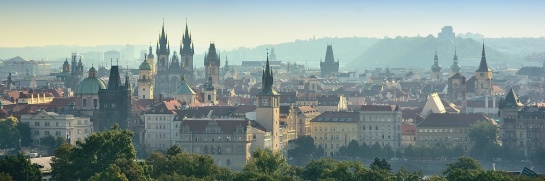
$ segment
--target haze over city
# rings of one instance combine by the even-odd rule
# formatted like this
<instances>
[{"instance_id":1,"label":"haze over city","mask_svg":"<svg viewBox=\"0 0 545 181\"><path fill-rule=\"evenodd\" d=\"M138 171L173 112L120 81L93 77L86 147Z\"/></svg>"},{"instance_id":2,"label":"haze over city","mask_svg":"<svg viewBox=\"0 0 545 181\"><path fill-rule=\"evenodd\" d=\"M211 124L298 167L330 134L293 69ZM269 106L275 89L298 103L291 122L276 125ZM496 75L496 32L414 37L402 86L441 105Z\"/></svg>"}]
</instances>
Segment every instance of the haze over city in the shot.
<instances>
[{"instance_id":1,"label":"haze over city","mask_svg":"<svg viewBox=\"0 0 545 181\"><path fill-rule=\"evenodd\" d=\"M439 27L450 24L459 33L471 32L483 34L486 38L505 37L545 37L545 24L540 23L540 17L545 17L545 2L541 1L433 1L301 1L200 1L108 1L104 0L94 1L61 1L4 1L0 7L0 15L3 26L0 36L0 47L14 47L56 45L86 45L127 44L156 44L163 18L172 46L178 45L187 18L196 46L205 48L210 41L218 42L224 50L240 47L253 47L264 44L275 44L302 39L328 37L366 37L425 36L436 33Z\"/></svg>"}]
</instances>

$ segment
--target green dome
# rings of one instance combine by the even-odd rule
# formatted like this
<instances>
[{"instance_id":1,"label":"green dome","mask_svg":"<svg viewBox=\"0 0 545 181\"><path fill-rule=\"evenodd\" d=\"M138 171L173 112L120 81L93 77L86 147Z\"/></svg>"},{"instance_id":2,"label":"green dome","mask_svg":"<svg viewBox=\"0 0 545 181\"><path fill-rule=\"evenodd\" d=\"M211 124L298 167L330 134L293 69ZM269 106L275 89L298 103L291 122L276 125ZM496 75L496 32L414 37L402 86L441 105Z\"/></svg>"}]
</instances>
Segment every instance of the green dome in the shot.
<instances>
[{"instance_id":1,"label":"green dome","mask_svg":"<svg viewBox=\"0 0 545 181\"><path fill-rule=\"evenodd\" d=\"M431 70L434 72L439 72L441 70L441 66L437 64L433 64L435 65L432 65Z\"/></svg>"},{"instance_id":2,"label":"green dome","mask_svg":"<svg viewBox=\"0 0 545 181\"><path fill-rule=\"evenodd\" d=\"M139 70L151 70L151 65L146 61L148 60L144 60L144 62L141 62L143 63L139 66Z\"/></svg>"},{"instance_id":3,"label":"green dome","mask_svg":"<svg viewBox=\"0 0 545 181\"><path fill-rule=\"evenodd\" d=\"M105 83L100 79L95 77L88 77L81 81L77 88L76 95L93 94L98 94L99 89L106 89Z\"/></svg>"},{"instance_id":4,"label":"green dome","mask_svg":"<svg viewBox=\"0 0 545 181\"><path fill-rule=\"evenodd\" d=\"M451 68L452 72L460 72L461 67L459 67L461 66L457 64L453 64L452 66L451 64L450 70Z\"/></svg>"}]
</instances>

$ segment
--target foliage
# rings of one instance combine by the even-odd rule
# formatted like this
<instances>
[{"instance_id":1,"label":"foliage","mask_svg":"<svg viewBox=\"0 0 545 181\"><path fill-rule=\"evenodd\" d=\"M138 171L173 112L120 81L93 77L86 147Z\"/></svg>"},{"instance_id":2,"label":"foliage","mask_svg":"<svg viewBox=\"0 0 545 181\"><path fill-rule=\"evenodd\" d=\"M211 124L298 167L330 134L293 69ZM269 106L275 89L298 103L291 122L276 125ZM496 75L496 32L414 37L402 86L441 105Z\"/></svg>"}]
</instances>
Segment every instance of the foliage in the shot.
<instances>
[{"instance_id":1,"label":"foliage","mask_svg":"<svg viewBox=\"0 0 545 181\"><path fill-rule=\"evenodd\" d=\"M31 136L31 131L29 125L25 124L17 124L16 127L18 130L21 136L21 146L23 147L27 147L31 146L32 141ZM14 117L8 117L8 119L17 119Z\"/></svg>"},{"instance_id":2,"label":"foliage","mask_svg":"<svg viewBox=\"0 0 545 181\"><path fill-rule=\"evenodd\" d=\"M182 151L180 147L176 145L174 145L167 149L167 155L170 156L174 156L180 153L182 153Z\"/></svg>"},{"instance_id":3,"label":"foliage","mask_svg":"<svg viewBox=\"0 0 545 181\"><path fill-rule=\"evenodd\" d=\"M19 146L19 141L20 139L22 143L22 137L20 132L17 126L19 122L18 122L17 118L11 116L5 119L0 119L0 133L2 133L2 136L0 136L0 149L9 148L18 148Z\"/></svg>"},{"instance_id":4,"label":"foliage","mask_svg":"<svg viewBox=\"0 0 545 181\"><path fill-rule=\"evenodd\" d=\"M457 162L447 164L447 168L444 172L443 170L443 175L446 175L448 180L452 180L448 177L457 176L461 171L474 170L483 170L483 169L479 162L476 160L472 158L463 156L458 158Z\"/></svg>"},{"instance_id":5,"label":"foliage","mask_svg":"<svg viewBox=\"0 0 545 181\"><path fill-rule=\"evenodd\" d=\"M360 154L360 147L359 143L355 140L351 140L353 141L350 141L346 148L346 156L353 157L358 157Z\"/></svg>"},{"instance_id":6,"label":"foliage","mask_svg":"<svg viewBox=\"0 0 545 181\"><path fill-rule=\"evenodd\" d=\"M383 157L381 161L378 157L375 157L374 161L370 164L371 169L376 170L384 170L391 171L391 167L389 163Z\"/></svg>"},{"instance_id":7,"label":"foliage","mask_svg":"<svg viewBox=\"0 0 545 181\"><path fill-rule=\"evenodd\" d=\"M311 181L318 180L321 176L321 175L324 171L325 170L332 170L336 165L336 160L329 158L324 158L322 159L316 160L312 160L305 165L304 170L302 174L302 178L306 180L313 180Z\"/></svg>"},{"instance_id":8,"label":"foliage","mask_svg":"<svg viewBox=\"0 0 545 181\"><path fill-rule=\"evenodd\" d=\"M13 177L7 173L1 172L0 173L0 180L5 181L13 181Z\"/></svg>"},{"instance_id":9,"label":"foliage","mask_svg":"<svg viewBox=\"0 0 545 181\"><path fill-rule=\"evenodd\" d=\"M205 155L182 153L177 146L169 148L166 155L161 152L155 152L149 155L146 161L154 169L151 172L151 178L163 178L167 180L179 178L190 178L190 177L207 179L226 178L231 178L233 177L230 172L217 166L209 155Z\"/></svg>"},{"instance_id":10,"label":"foliage","mask_svg":"<svg viewBox=\"0 0 545 181\"><path fill-rule=\"evenodd\" d=\"M265 149L257 148L252 154L252 156L244 167L241 174L250 176L251 175L255 175L261 177L260 175L262 174L271 176L273 178L283 178L287 176L292 175L291 171L286 159L282 155L280 151L273 151L269 149Z\"/></svg>"},{"instance_id":11,"label":"foliage","mask_svg":"<svg viewBox=\"0 0 545 181\"><path fill-rule=\"evenodd\" d=\"M133 133L128 130L120 130L116 124L112 129L107 131L94 133L85 139L85 142L77 141L75 147L64 144L55 151L55 159L52 160L52 177L56 180L86 180L97 173L103 171L113 164L119 159L133 161L136 159L136 154L131 140Z\"/></svg>"},{"instance_id":12,"label":"foliage","mask_svg":"<svg viewBox=\"0 0 545 181\"><path fill-rule=\"evenodd\" d=\"M380 157L382 157L382 148L378 142L375 142L370 148L369 154L368 154L367 158Z\"/></svg>"},{"instance_id":13,"label":"foliage","mask_svg":"<svg viewBox=\"0 0 545 181\"><path fill-rule=\"evenodd\" d=\"M354 161L338 161L340 162L335 162L335 167L329 169L325 169L321 176L321 179L328 179L340 181L346 181L357 180L358 175L356 174L363 172L367 170L365 166L360 162Z\"/></svg>"},{"instance_id":14,"label":"foliage","mask_svg":"<svg viewBox=\"0 0 545 181\"><path fill-rule=\"evenodd\" d=\"M128 181L127 177L122 173L120 168L114 164L110 164L108 168L107 166L107 169L95 174L95 175L89 178L88 181L106 181L104 180L113 181Z\"/></svg>"},{"instance_id":15,"label":"foliage","mask_svg":"<svg viewBox=\"0 0 545 181\"><path fill-rule=\"evenodd\" d=\"M423 176L424 178L424 173L421 171L416 172L412 172L408 171L405 167L403 167L395 174L396 180L411 181L417 181L422 180Z\"/></svg>"},{"instance_id":16,"label":"foliage","mask_svg":"<svg viewBox=\"0 0 545 181\"><path fill-rule=\"evenodd\" d=\"M471 140L474 144L471 151L472 155L479 158L488 159L499 156L499 154L497 151L500 147L498 143L498 127L491 121L477 121L471 125L468 131L468 135Z\"/></svg>"},{"instance_id":17,"label":"foliage","mask_svg":"<svg viewBox=\"0 0 545 181\"><path fill-rule=\"evenodd\" d=\"M316 148L314 144L314 139L310 136L300 136L294 141L295 145L295 149L290 150L290 156L291 156L299 160L305 161L310 158L312 154L316 151Z\"/></svg>"},{"instance_id":18,"label":"foliage","mask_svg":"<svg viewBox=\"0 0 545 181\"><path fill-rule=\"evenodd\" d=\"M15 180L32 180L41 181L41 173L39 169L39 165L35 164L31 164L30 160L25 157L22 153L17 154L19 155L13 156L8 156L3 159L0 159L0 173L4 173L10 176ZM5 178L10 178L4 175L5 176L0 176L0 178L5 177Z\"/></svg>"}]
</instances>

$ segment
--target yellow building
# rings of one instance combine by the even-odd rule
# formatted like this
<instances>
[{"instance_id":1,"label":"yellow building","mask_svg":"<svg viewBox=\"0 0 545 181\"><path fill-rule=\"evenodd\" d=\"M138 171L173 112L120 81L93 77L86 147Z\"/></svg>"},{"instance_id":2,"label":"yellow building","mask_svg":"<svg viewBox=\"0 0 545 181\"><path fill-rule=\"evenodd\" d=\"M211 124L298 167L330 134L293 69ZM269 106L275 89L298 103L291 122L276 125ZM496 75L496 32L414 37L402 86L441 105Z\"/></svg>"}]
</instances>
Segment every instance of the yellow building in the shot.
<instances>
[{"instance_id":1,"label":"yellow building","mask_svg":"<svg viewBox=\"0 0 545 181\"><path fill-rule=\"evenodd\" d=\"M321 113L310 106L300 106L295 108L296 118L296 122L297 136L308 135L310 135L312 131L311 128L310 121L317 116L321 114Z\"/></svg>"},{"instance_id":2,"label":"yellow building","mask_svg":"<svg viewBox=\"0 0 545 181\"><path fill-rule=\"evenodd\" d=\"M338 151L341 146L347 146L351 140L357 140L358 133L356 127L357 129L359 118L359 112L331 112L327 111L316 117L310 121L312 130L311 135L314 138L314 142L317 147L323 147L325 152L324 155L329 157L338 156Z\"/></svg>"}]
</instances>

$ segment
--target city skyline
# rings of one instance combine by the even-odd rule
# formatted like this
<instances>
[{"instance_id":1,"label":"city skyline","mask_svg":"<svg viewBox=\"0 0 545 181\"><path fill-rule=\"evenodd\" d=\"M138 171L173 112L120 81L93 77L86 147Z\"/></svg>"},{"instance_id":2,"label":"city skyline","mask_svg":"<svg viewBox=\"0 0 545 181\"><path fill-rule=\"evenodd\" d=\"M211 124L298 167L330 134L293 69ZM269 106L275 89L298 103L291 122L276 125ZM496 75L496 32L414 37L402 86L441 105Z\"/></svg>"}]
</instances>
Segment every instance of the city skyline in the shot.
<instances>
[{"instance_id":1,"label":"city skyline","mask_svg":"<svg viewBox=\"0 0 545 181\"><path fill-rule=\"evenodd\" d=\"M545 17L545 12L539 10L545 3L537 1L507 2L479 1L437 2L424 1L408 2L397 1L391 2L351 2L303 1L296 2L280 1L267 3L238 1L170 2L166 1L154 2L146 1L116 2L99 1L87 2L58 1L52 2L28 2L10 1L0 7L0 16L9 18L3 20L5 27L0 35L0 47L15 47L57 45L80 45L85 46L115 44L156 44L163 20L172 47L178 47L186 24L186 19L197 47L206 47L209 42L216 42L221 49L233 49L239 47L253 47L265 44L275 44L302 39L329 37L365 37L426 36L430 34L436 36L442 26L448 25L453 26L456 33L479 33L489 38L508 37L545 37L545 25L537 23L539 17Z\"/></svg>"}]
</instances>

